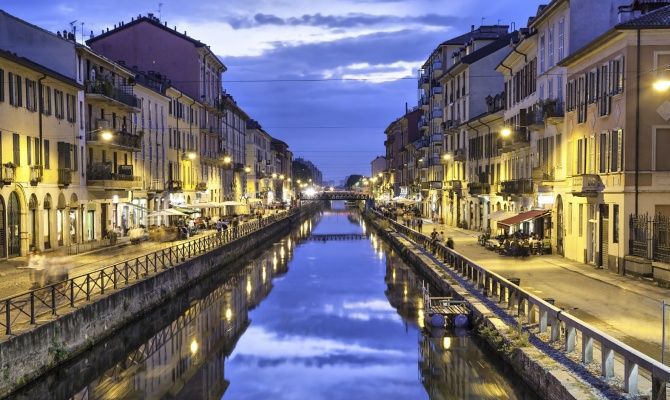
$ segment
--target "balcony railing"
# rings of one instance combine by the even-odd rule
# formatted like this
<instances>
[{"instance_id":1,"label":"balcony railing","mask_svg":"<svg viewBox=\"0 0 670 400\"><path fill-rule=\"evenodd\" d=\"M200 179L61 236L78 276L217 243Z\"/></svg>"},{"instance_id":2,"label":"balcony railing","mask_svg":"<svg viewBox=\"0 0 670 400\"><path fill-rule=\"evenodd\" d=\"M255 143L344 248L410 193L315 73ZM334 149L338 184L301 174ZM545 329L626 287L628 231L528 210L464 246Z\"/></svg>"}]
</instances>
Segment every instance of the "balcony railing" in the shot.
<instances>
[{"instance_id":1,"label":"balcony railing","mask_svg":"<svg viewBox=\"0 0 670 400\"><path fill-rule=\"evenodd\" d=\"M2 175L1 179L4 184L8 184L13 182L15 181L16 167L13 163L6 163L2 165Z\"/></svg>"},{"instance_id":2,"label":"balcony railing","mask_svg":"<svg viewBox=\"0 0 670 400\"><path fill-rule=\"evenodd\" d=\"M428 119L424 118L426 117L421 117L418 123L419 129L426 127L428 127L429 124Z\"/></svg>"},{"instance_id":3,"label":"balcony railing","mask_svg":"<svg viewBox=\"0 0 670 400\"><path fill-rule=\"evenodd\" d=\"M133 170L132 165L119 165L115 173L113 169L112 163L106 162L102 163L94 163L88 166L87 171L87 181L89 186L100 186L105 188L103 189L122 189L141 188L141 178L133 175Z\"/></svg>"},{"instance_id":4,"label":"balcony railing","mask_svg":"<svg viewBox=\"0 0 670 400\"><path fill-rule=\"evenodd\" d=\"M109 140L105 140L102 135L102 131L93 131L87 133L87 142L103 145L118 146L133 151L140 151L142 146L142 134L134 134L124 131L117 131L113 133L113 137Z\"/></svg>"},{"instance_id":5,"label":"balcony railing","mask_svg":"<svg viewBox=\"0 0 670 400\"><path fill-rule=\"evenodd\" d=\"M128 85L128 89L117 87L108 81L98 80L93 81L87 81L85 84L85 93L101 95L131 107L138 108L139 104L138 98L131 93L127 92L132 89Z\"/></svg>"},{"instance_id":6,"label":"balcony railing","mask_svg":"<svg viewBox=\"0 0 670 400\"><path fill-rule=\"evenodd\" d=\"M182 181L180 180L169 180L167 183L167 190L171 192L181 192L183 189Z\"/></svg>"},{"instance_id":7,"label":"balcony railing","mask_svg":"<svg viewBox=\"0 0 670 400\"><path fill-rule=\"evenodd\" d=\"M203 182L198 182L196 185L196 191L206 191L207 189L207 182Z\"/></svg>"},{"instance_id":8,"label":"balcony railing","mask_svg":"<svg viewBox=\"0 0 670 400\"><path fill-rule=\"evenodd\" d=\"M482 195L489 194L490 190L490 183L472 182L468 184L468 190L471 196L472 195Z\"/></svg>"},{"instance_id":9,"label":"balcony railing","mask_svg":"<svg viewBox=\"0 0 670 400\"><path fill-rule=\"evenodd\" d=\"M580 197L595 197L604 190L604 185L599 175L595 174L583 174L572 177L572 195Z\"/></svg>"},{"instance_id":10,"label":"balcony railing","mask_svg":"<svg viewBox=\"0 0 670 400\"><path fill-rule=\"evenodd\" d=\"M518 195L533 194L533 181L530 179L520 179L516 180L505 181L501 182L499 190L500 194L509 195Z\"/></svg>"},{"instance_id":11,"label":"balcony railing","mask_svg":"<svg viewBox=\"0 0 670 400\"><path fill-rule=\"evenodd\" d=\"M431 92L433 95L438 94L442 94L443 92L442 86L438 86L440 85L436 86L432 86L431 91Z\"/></svg>"},{"instance_id":12,"label":"balcony railing","mask_svg":"<svg viewBox=\"0 0 670 400\"><path fill-rule=\"evenodd\" d=\"M532 176L533 180L538 181L554 181L555 177L555 170L552 168L547 169L542 167L537 167L532 169Z\"/></svg>"},{"instance_id":13,"label":"balcony railing","mask_svg":"<svg viewBox=\"0 0 670 400\"><path fill-rule=\"evenodd\" d=\"M433 109L432 112L432 118L442 118L443 116L443 110L439 109Z\"/></svg>"},{"instance_id":14,"label":"balcony railing","mask_svg":"<svg viewBox=\"0 0 670 400\"><path fill-rule=\"evenodd\" d=\"M419 102L419 104L423 106L424 105L428 105L429 103L429 98L425 96L421 96Z\"/></svg>"},{"instance_id":15,"label":"balcony railing","mask_svg":"<svg viewBox=\"0 0 670 400\"><path fill-rule=\"evenodd\" d=\"M58 170L58 185L61 187L69 186L72 182L72 173L71 169L67 168L61 168L59 169Z\"/></svg>"},{"instance_id":16,"label":"balcony railing","mask_svg":"<svg viewBox=\"0 0 670 400\"><path fill-rule=\"evenodd\" d=\"M453 157L454 161L465 162L466 160L467 154L465 149L463 148L459 148L454 152Z\"/></svg>"},{"instance_id":17,"label":"balcony railing","mask_svg":"<svg viewBox=\"0 0 670 400\"><path fill-rule=\"evenodd\" d=\"M42 182L43 172L43 170L41 166L31 166L30 169L30 184L35 187L38 183Z\"/></svg>"},{"instance_id":18,"label":"balcony railing","mask_svg":"<svg viewBox=\"0 0 670 400\"><path fill-rule=\"evenodd\" d=\"M517 150L530 145L530 135L528 129L525 127L518 127L513 129L510 136L502 139L502 145L501 152L505 153L508 152Z\"/></svg>"}]
</instances>

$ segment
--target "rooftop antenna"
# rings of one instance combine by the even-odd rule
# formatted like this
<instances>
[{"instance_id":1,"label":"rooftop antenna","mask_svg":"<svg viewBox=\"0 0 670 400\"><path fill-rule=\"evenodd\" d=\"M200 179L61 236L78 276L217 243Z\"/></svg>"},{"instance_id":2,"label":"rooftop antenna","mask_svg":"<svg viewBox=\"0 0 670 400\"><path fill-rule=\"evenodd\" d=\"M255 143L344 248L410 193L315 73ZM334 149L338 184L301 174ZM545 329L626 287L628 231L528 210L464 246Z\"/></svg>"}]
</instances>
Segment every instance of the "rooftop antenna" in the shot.
<instances>
[{"instance_id":1,"label":"rooftop antenna","mask_svg":"<svg viewBox=\"0 0 670 400\"><path fill-rule=\"evenodd\" d=\"M72 32L75 36L76 39L76 36L77 28L75 24L79 21L75 20L69 23L69 24L71 28Z\"/></svg>"},{"instance_id":2,"label":"rooftop antenna","mask_svg":"<svg viewBox=\"0 0 670 400\"><path fill-rule=\"evenodd\" d=\"M484 22L486 18L484 17L482 17L481 20L481 26L485 25L484 24Z\"/></svg>"},{"instance_id":3,"label":"rooftop antenna","mask_svg":"<svg viewBox=\"0 0 670 400\"><path fill-rule=\"evenodd\" d=\"M159 19L162 20L162 8L163 4L164 3L160 2L158 4L158 11Z\"/></svg>"},{"instance_id":4,"label":"rooftop antenna","mask_svg":"<svg viewBox=\"0 0 670 400\"><path fill-rule=\"evenodd\" d=\"M81 34L82 42L83 44L85 40L84 37L84 23L83 21L80 23L81 27Z\"/></svg>"}]
</instances>

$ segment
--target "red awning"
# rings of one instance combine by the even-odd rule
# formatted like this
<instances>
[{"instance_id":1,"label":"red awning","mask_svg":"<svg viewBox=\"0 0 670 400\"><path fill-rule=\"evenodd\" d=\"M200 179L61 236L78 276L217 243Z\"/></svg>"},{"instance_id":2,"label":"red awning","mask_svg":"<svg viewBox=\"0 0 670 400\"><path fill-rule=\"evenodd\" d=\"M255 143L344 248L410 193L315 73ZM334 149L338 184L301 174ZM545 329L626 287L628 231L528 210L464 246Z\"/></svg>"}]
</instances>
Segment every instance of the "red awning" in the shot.
<instances>
[{"instance_id":1,"label":"red awning","mask_svg":"<svg viewBox=\"0 0 670 400\"><path fill-rule=\"evenodd\" d=\"M509 227L517 225L527 221L543 217L551 212L550 210L533 210L521 213L515 216L498 222L498 226L507 226Z\"/></svg>"}]
</instances>

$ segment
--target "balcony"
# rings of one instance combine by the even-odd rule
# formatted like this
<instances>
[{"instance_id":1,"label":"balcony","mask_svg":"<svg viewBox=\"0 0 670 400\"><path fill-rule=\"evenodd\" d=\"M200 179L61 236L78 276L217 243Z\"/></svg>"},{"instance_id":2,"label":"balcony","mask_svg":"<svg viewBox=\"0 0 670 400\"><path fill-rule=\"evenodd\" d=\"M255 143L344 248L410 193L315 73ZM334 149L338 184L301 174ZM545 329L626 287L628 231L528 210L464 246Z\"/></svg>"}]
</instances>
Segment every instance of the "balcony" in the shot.
<instances>
[{"instance_id":1,"label":"balcony","mask_svg":"<svg viewBox=\"0 0 670 400\"><path fill-rule=\"evenodd\" d=\"M103 163L94 163L88 166L87 171L87 182L88 186L105 190L123 190L140 189L142 186L141 178L133 175L133 169L132 165L119 165L116 172L113 171L113 165L109 162Z\"/></svg>"},{"instance_id":2,"label":"balcony","mask_svg":"<svg viewBox=\"0 0 670 400\"><path fill-rule=\"evenodd\" d=\"M581 174L583 175L572 176L572 195L580 197L597 197L604 189L604 185L599 175L593 174Z\"/></svg>"},{"instance_id":3,"label":"balcony","mask_svg":"<svg viewBox=\"0 0 670 400\"><path fill-rule=\"evenodd\" d=\"M169 180L167 183L167 190L170 192L182 192L183 188L183 185L181 180Z\"/></svg>"},{"instance_id":4,"label":"balcony","mask_svg":"<svg viewBox=\"0 0 670 400\"><path fill-rule=\"evenodd\" d=\"M451 119L450 120L446 120L443 124L444 124L444 129L449 130L450 130L458 128L459 124L459 122L455 120Z\"/></svg>"},{"instance_id":5,"label":"balcony","mask_svg":"<svg viewBox=\"0 0 670 400\"><path fill-rule=\"evenodd\" d=\"M424 72L419 76L418 83L418 87L420 88L424 85L429 83L429 79L428 75Z\"/></svg>"},{"instance_id":6,"label":"balcony","mask_svg":"<svg viewBox=\"0 0 670 400\"><path fill-rule=\"evenodd\" d=\"M437 134L432 134L430 137L430 142L433 144L441 144L443 141L443 135L439 133L435 133Z\"/></svg>"},{"instance_id":7,"label":"balcony","mask_svg":"<svg viewBox=\"0 0 670 400\"><path fill-rule=\"evenodd\" d=\"M437 60L432 63L432 67L433 73L438 73L442 71L443 65L441 61L439 60Z\"/></svg>"},{"instance_id":8,"label":"balcony","mask_svg":"<svg viewBox=\"0 0 670 400\"><path fill-rule=\"evenodd\" d=\"M462 189L462 182L459 180L448 180L450 181L446 181L445 187L446 189L455 191L460 192Z\"/></svg>"},{"instance_id":9,"label":"balcony","mask_svg":"<svg viewBox=\"0 0 670 400\"><path fill-rule=\"evenodd\" d=\"M532 178L534 181L545 182L550 182L554 181L555 177L555 171L553 167L548 169L541 167L537 167L532 169Z\"/></svg>"},{"instance_id":10,"label":"balcony","mask_svg":"<svg viewBox=\"0 0 670 400\"><path fill-rule=\"evenodd\" d=\"M533 194L533 181L530 179L519 179L517 180L504 181L500 183L499 194L504 195L524 195Z\"/></svg>"},{"instance_id":11,"label":"balcony","mask_svg":"<svg viewBox=\"0 0 670 400\"><path fill-rule=\"evenodd\" d=\"M15 181L16 167L17 166L10 162L2 165L2 175L0 179L1 180L3 184L10 184L14 182Z\"/></svg>"},{"instance_id":12,"label":"balcony","mask_svg":"<svg viewBox=\"0 0 670 400\"><path fill-rule=\"evenodd\" d=\"M42 182L43 174L43 170L41 166L31 166L30 169L30 182L31 186L37 186L38 183Z\"/></svg>"},{"instance_id":13,"label":"balcony","mask_svg":"<svg viewBox=\"0 0 670 400\"><path fill-rule=\"evenodd\" d=\"M431 117L434 119L441 118L439 119L443 118L443 110L442 110L438 108L437 109L433 109L432 112Z\"/></svg>"},{"instance_id":14,"label":"balcony","mask_svg":"<svg viewBox=\"0 0 670 400\"><path fill-rule=\"evenodd\" d=\"M62 187L66 187L70 185L72 182L72 170L68 168L62 168L58 169L58 186L62 188Z\"/></svg>"},{"instance_id":15,"label":"balcony","mask_svg":"<svg viewBox=\"0 0 670 400\"><path fill-rule=\"evenodd\" d=\"M123 150L137 152L141 150L142 144L142 133L138 134L134 134L124 131L114 131L110 140L105 140L102 130L107 128L106 120L98 120L98 131L88 132L86 136L87 143L116 148Z\"/></svg>"},{"instance_id":16,"label":"balcony","mask_svg":"<svg viewBox=\"0 0 670 400\"><path fill-rule=\"evenodd\" d=\"M547 123L555 124L560 122L564 115L563 103L554 99L550 99L548 100L540 101L531 109L529 109L526 115L527 124L530 126L541 128Z\"/></svg>"},{"instance_id":17,"label":"balcony","mask_svg":"<svg viewBox=\"0 0 670 400\"><path fill-rule=\"evenodd\" d=\"M428 127L429 125L428 119L427 119L423 116L422 116L419 121L418 124L419 129L423 129Z\"/></svg>"},{"instance_id":18,"label":"balcony","mask_svg":"<svg viewBox=\"0 0 670 400\"><path fill-rule=\"evenodd\" d=\"M197 191L203 192L207 190L207 183L203 181L197 183L195 189Z\"/></svg>"},{"instance_id":19,"label":"balcony","mask_svg":"<svg viewBox=\"0 0 670 400\"><path fill-rule=\"evenodd\" d=\"M139 108L139 102L137 97L132 94L132 86L115 87L110 81L97 80L93 81L85 81L85 92L88 97L114 103L123 107L129 107L135 109Z\"/></svg>"},{"instance_id":20,"label":"balcony","mask_svg":"<svg viewBox=\"0 0 670 400\"><path fill-rule=\"evenodd\" d=\"M234 171L237 172L243 172L245 168L245 165L241 163L235 163L234 166Z\"/></svg>"},{"instance_id":21,"label":"balcony","mask_svg":"<svg viewBox=\"0 0 670 400\"><path fill-rule=\"evenodd\" d=\"M466 160L467 154L465 149L464 148L460 148L456 150L453 155L453 159L454 161L465 162Z\"/></svg>"},{"instance_id":22,"label":"balcony","mask_svg":"<svg viewBox=\"0 0 670 400\"><path fill-rule=\"evenodd\" d=\"M420 106L424 106L429 104L429 98L425 96L421 96L419 100L419 102Z\"/></svg>"},{"instance_id":23,"label":"balcony","mask_svg":"<svg viewBox=\"0 0 670 400\"><path fill-rule=\"evenodd\" d=\"M518 127L512 129L512 132L510 136L502 139L502 143L501 152L505 153L521 149L530 145L530 135L526 127Z\"/></svg>"},{"instance_id":24,"label":"balcony","mask_svg":"<svg viewBox=\"0 0 670 400\"><path fill-rule=\"evenodd\" d=\"M436 85L435 85L431 87L431 94L433 95L442 94L443 92L443 90L442 86Z\"/></svg>"},{"instance_id":25,"label":"balcony","mask_svg":"<svg viewBox=\"0 0 670 400\"><path fill-rule=\"evenodd\" d=\"M473 196L489 194L490 190L490 184L486 183L476 182L470 182L472 183L468 183L468 190L469 194Z\"/></svg>"},{"instance_id":26,"label":"balcony","mask_svg":"<svg viewBox=\"0 0 670 400\"><path fill-rule=\"evenodd\" d=\"M162 180L158 179L154 179L150 181L152 182L148 182L147 189L148 192L156 193L165 191L164 190L164 183Z\"/></svg>"}]
</instances>

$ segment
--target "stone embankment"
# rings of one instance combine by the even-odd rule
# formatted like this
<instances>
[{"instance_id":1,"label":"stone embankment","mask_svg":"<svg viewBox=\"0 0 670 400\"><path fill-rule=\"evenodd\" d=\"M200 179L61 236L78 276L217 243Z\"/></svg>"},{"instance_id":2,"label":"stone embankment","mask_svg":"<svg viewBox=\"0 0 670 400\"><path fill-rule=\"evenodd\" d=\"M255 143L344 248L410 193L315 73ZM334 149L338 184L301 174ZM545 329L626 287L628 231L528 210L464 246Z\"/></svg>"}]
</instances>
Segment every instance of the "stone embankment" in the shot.
<instances>
[{"instance_id":1,"label":"stone embankment","mask_svg":"<svg viewBox=\"0 0 670 400\"><path fill-rule=\"evenodd\" d=\"M244 257L254 253L280 238L319 210L320 206L313 204L301 208L283 218L275 220L209 251L200 252L195 255L182 251L176 261L171 263L170 267L158 268L155 273L148 273L125 287L105 290L90 301L77 303L75 307L57 309L57 316L38 316L28 329L23 329L17 334L7 336L0 343L0 397L5 396L30 381L90 348L96 343L111 336L123 326L138 319L187 288L216 272L228 268Z\"/></svg>"},{"instance_id":2,"label":"stone embankment","mask_svg":"<svg viewBox=\"0 0 670 400\"><path fill-rule=\"evenodd\" d=\"M621 399L626 398L617 390L613 390L594 379L590 379L572 369L551 354L547 354L547 349L536 345L536 341L529 338L528 331L519 326L511 315L505 315L507 307L501 307L480 292L473 290L452 274L448 273L444 262L422 246L392 228L387 221L366 213L366 220L379 231L380 236L390 243L407 262L419 271L424 278L435 288L443 293L466 301L471 311L471 320L478 334L541 398L556 400L613 399Z\"/></svg>"}]
</instances>

